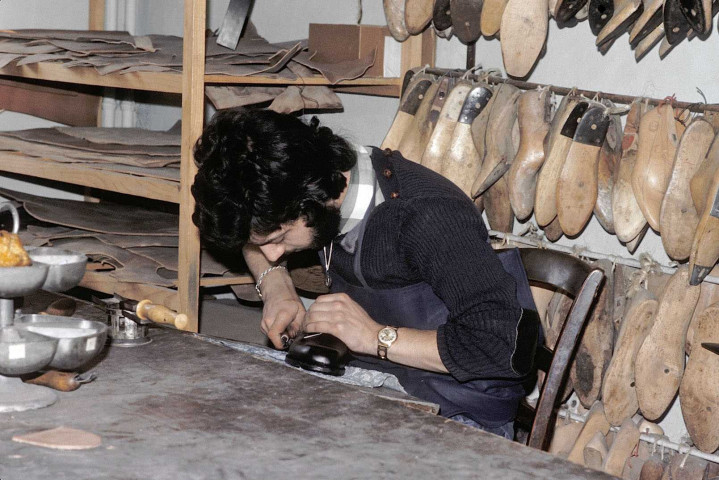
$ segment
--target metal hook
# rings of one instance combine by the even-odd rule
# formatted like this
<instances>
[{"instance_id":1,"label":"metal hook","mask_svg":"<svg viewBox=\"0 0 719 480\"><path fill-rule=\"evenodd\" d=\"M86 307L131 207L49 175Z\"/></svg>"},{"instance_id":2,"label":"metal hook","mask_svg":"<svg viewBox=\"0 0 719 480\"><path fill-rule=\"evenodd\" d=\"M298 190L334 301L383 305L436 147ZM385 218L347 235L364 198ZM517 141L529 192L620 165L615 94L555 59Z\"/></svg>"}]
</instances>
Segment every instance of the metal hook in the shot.
<instances>
[{"instance_id":1,"label":"metal hook","mask_svg":"<svg viewBox=\"0 0 719 480\"><path fill-rule=\"evenodd\" d=\"M692 450L688 447L687 446L687 450L680 464L680 469L684 467L687 460L690 455L690 450ZM680 452L681 454L681 450L680 448Z\"/></svg>"},{"instance_id":2,"label":"metal hook","mask_svg":"<svg viewBox=\"0 0 719 480\"><path fill-rule=\"evenodd\" d=\"M475 74L473 73L481 69L481 65L478 65L471 68L467 69L461 77L461 80L469 80L469 76Z\"/></svg>"},{"instance_id":3,"label":"metal hook","mask_svg":"<svg viewBox=\"0 0 719 480\"><path fill-rule=\"evenodd\" d=\"M708 103L707 99L703 91L697 87L696 88L697 92L701 95L704 101L703 103L705 104L709 104Z\"/></svg>"},{"instance_id":4,"label":"metal hook","mask_svg":"<svg viewBox=\"0 0 719 480\"><path fill-rule=\"evenodd\" d=\"M12 233L17 234L19 230L20 224L20 218L17 210L14 205L8 200L0 204L0 212L7 210L11 213L13 220L13 224ZM1 196L0 200L5 200Z\"/></svg>"}]
</instances>

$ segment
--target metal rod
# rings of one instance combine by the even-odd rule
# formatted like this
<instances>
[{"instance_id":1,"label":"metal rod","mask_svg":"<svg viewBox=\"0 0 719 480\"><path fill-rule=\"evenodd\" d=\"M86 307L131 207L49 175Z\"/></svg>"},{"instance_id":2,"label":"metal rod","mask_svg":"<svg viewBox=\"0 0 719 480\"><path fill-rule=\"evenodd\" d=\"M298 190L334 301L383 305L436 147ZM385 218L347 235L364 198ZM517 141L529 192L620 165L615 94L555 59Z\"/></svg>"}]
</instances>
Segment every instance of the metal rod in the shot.
<instances>
[{"instance_id":1,"label":"metal rod","mask_svg":"<svg viewBox=\"0 0 719 480\"><path fill-rule=\"evenodd\" d=\"M14 322L14 299L0 298L0 327L12 326Z\"/></svg>"},{"instance_id":2,"label":"metal rod","mask_svg":"<svg viewBox=\"0 0 719 480\"><path fill-rule=\"evenodd\" d=\"M681 444L673 442L662 436L654 434L648 434L642 433L639 439L648 443L657 445L674 450L682 454L687 454L710 461L715 463L719 463L719 456L712 454L708 454L686 444ZM578 422L585 423L585 417L579 414L573 413L566 409L559 409L558 416L562 418L568 418ZM609 427L613 431L618 431L619 427Z\"/></svg>"},{"instance_id":3,"label":"metal rod","mask_svg":"<svg viewBox=\"0 0 719 480\"><path fill-rule=\"evenodd\" d=\"M597 252L560 245L554 244L546 240L529 237L524 237L493 230L488 231L491 237L503 239L509 242L526 245L558 251L565 253L577 255L594 259L605 259L635 268L642 269L641 261L631 258L627 258L616 255ZM662 265L656 261L652 260L656 266L664 273L672 275L675 272L677 267L666 265ZM719 284L719 277L708 275L703 280L709 283Z\"/></svg>"},{"instance_id":4,"label":"metal rod","mask_svg":"<svg viewBox=\"0 0 719 480\"><path fill-rule=\"evenodd\" d=\"M476 41L471 43L467 45L466 65L466 69L469 70L474 68L476 64Z\"/></svg>"},{"instance_id":5,"label":"metal rod","mask_svg":"<svg viewBox=\"0 0 719 480\"><path fill-rule=\"evenodd\" d=\"M602 92L563 87L551 85L527 82L510 79L494 75L482 76L483 75L472 74L467 77L477 80L480 79L495 84L506 83L524 90L531 90L539 88L549 88L549 90L559 95L566 95L573 91L579 95L583 95L590 98L596 96L621 104L630 104L637 99L641 99L653 105L657 105L668 100L664 98L661 99ZM676 108L684 109L696 112L703 112L708 111L719 112L719 104L693 103L688 102L672 101L671 104ZM465 71L454 69L428 68L425 72L436 75L442 75L454 77L459 77L465 74Z\"/></svg>"}]
</instances>

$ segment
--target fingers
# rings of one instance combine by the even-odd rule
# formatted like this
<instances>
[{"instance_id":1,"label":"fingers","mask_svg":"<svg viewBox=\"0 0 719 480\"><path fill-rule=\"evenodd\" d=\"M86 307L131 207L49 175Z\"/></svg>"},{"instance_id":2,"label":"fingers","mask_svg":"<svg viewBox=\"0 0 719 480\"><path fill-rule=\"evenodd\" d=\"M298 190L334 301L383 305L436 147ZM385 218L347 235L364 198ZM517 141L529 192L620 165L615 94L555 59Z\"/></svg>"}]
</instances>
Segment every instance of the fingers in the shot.
<instances>
[{"instance_id":1,"label":"fingers","mask_svg":"<svg viewBox=\"0 0 719 480\"><path fill-rule=\"evenodd\" d=\"M328 303L337 302L343 303L351 299L348 295L344 293L339 293L335 294L328 294L317 297L313 305L318 304L324 304Z\"/></svg>"},{"instance_id":2,"label":"fingers","mask_svg":"<svg viewBox=\"0 0 719 480\"><path fill-rule=\"evenodd\" d=\"M319 321L315 320L305 324L304 329L305 333L331 333L332 327L332 323L325 321Z\"/></svg>"},{"instance_id":3,"label":"fingers","mask_svg":"<svg viewBox=\"0 0 719 480\"><path fill-rule=\"evenodd\" d=\"M283 308L272 318L271 316L263 318L261 325L262 330L268 337L274 346L279 349L284 348L284 343L281 338L283 334L288 333L293 337L296 336L297 327L292 327L295 331L294 335L292 333L288 326L295 321L299 311L299 305L295 305L294 309L290 308Z\"/></svg>"}]
</instances>

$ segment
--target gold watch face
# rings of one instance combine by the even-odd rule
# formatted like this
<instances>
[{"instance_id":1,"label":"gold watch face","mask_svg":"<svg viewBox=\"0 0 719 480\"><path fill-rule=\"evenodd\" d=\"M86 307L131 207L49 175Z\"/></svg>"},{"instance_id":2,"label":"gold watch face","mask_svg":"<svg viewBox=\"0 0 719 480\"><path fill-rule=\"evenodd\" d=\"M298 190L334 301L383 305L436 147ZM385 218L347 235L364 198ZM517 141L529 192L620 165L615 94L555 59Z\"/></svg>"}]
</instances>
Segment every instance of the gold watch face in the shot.
<instances>
[{"instance_id":1,"label":"gold watch face","mask_svg":"<svg viewBox=\"0 0 719 480\"><path fill-rule=\"evenodd\" d=\"M383 328L378 335L378 340L385 344L390 344L396 340L397 336L397 330L390 328Z\"/></svg>"}]
</instances>

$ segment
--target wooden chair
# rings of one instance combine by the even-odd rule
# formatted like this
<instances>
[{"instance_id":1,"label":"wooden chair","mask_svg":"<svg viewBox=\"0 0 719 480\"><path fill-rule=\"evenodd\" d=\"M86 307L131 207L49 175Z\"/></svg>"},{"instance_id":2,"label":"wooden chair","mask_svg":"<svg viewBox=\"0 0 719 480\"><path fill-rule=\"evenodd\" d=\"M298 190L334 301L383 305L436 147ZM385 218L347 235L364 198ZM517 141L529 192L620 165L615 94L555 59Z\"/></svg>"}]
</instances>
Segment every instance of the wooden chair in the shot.
<instances>
[{"instance_id":1,"label":"wooden chair","mask_svg":"<svg viewBox=\"0 0 719 480\"><path fill-rule=\"evenodd\" d=\"M583 261L568 254L544 249L526 248L519 251L530 283L547 285L562 291L575 298L553 352L543 345L538 347L535 359L535 366L546 373L536 408L532 409L528 404L522 404L517 422L522 423L521 419L532 419L526 423L531 426L527 445L542 450L547 450L552 432L550 428L554 422L557 404L584 326L604 278L603 270L593 268Z\"/></svg>"}]
</instances>

